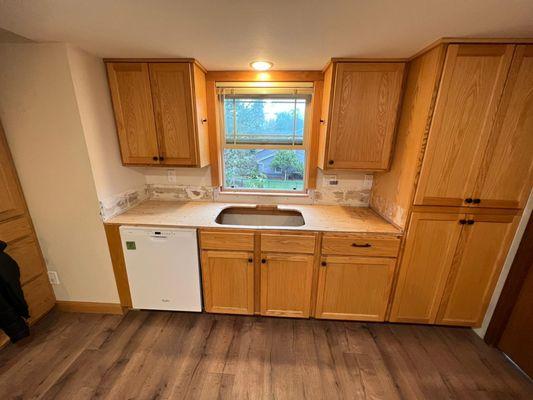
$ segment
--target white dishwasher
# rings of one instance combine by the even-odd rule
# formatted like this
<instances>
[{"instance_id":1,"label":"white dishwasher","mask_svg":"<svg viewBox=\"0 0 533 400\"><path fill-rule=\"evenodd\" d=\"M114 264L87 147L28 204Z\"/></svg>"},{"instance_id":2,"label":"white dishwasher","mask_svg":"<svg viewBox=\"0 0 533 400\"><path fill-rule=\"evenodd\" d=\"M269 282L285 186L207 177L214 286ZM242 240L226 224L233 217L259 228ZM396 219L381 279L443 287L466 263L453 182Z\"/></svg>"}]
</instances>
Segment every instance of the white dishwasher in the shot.
<instances>
[{"instance_id":1,"label":"white dishwasher","mask_svg":"<svg viewBox=\"0 0 533 400\"><path fill-rule=\"evenodd\" d=\"M133 308L141 309L191 311L200 312L202 308L198 254L196 229L183 229L148 227L136 227L120 226L120 232L132 301Z\"/></svg>"}]
</instances>

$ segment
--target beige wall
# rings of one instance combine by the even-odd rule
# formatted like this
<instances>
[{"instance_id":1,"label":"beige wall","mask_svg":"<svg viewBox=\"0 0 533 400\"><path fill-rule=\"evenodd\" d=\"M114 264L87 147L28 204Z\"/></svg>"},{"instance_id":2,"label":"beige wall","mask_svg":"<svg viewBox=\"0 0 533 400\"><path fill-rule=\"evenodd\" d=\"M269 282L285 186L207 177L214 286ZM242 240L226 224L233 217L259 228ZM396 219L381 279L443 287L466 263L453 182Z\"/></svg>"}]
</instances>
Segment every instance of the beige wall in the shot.
<instances>
[{"instance_id":1,"label":"beige wall","mask_svg":"<svg viewBox=\"0 0 533 400\"><path fill-rule=\"evenodd\" d=\"M104 64L102 59L92 55L72 46L67 46L68 60L72 77L78 109L81 121L97 194L99 200L104 202L120 193L134 189L144 189L145 181L144 174L134 169L122 166L110 96Z\"/></svg>"},{"instance_id":2,"label":"beige wall","mask_svg":"<svg viewBox=\"0 0 533 400\"><path fill-rule=\"evenodd\" d=\"M70 70L67 45L62 44L8 44L0 46L0 114L26 199L49 270L57 270L62 284L53 286L58 300L108 302L119 302L103 227L99 215L99 205L81 120Z\"/></svg>"}]
</instances>

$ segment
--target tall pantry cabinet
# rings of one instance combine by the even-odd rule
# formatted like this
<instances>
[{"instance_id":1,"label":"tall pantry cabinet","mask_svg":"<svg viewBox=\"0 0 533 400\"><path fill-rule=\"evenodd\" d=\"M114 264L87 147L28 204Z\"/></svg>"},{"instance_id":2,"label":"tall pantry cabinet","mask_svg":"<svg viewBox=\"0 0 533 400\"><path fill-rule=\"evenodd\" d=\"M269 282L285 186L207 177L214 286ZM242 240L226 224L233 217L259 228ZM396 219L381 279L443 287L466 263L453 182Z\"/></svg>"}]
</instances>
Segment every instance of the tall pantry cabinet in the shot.
<instances>
[{"instance_id":1,"label":"tall pantry cabinet","mask_svg":"<svg viewBox=\"0 0 533 400\"><path fill-rule=\"evenodd\" d=\"M30 319L30 324L35 322L53 308L55 304L55 297L49 281L43 257L34 231L33 226L18 179L1 123L0 124L0 240L8 243L5 251L18 263L20 270L20 280L26 301L29 307ZM0 346L7 342L9 338L0 331Z\"/></svg>"},{"instance_id":2,"label":"tall pantry cabinet","mask_svg":"<svg viewBox=\"0 0 533 400\"><path fill-rule=\"evenodd\" d=\"M389 172L376 174L371 204L375 210L407 231L389 317L391 321L473 326L481 324L523 208L531 191L533 176L533 44L446 43L436 47L413 60L410 65L398 134L396 154Z\"/></svg>"}]
</instances>

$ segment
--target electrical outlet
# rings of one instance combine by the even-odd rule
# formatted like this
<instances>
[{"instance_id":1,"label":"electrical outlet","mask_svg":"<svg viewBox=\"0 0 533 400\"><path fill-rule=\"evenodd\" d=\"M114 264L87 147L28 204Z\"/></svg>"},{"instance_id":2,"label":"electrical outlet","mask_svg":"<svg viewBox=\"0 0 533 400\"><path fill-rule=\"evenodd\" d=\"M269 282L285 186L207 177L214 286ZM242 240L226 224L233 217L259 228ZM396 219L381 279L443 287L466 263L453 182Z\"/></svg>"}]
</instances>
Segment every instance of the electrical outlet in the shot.
<instances>
[{"instance_id":1,"label":"electrical outlet","mask_svg":"<svg viewBox=\"0 0 533 400\"><path fill-rule=\"evenodd\" d=\"M169 183L176 183L176 175L175 170L171 169L167 170L167 179Z\"/></svg>"},{"instance_id":2,"label":"electrical outlet","mask_svg":"<svg viewBox=\"0 0 533 400\"><path fill-rule=\"evenodd\" d=\"M338 185L339 181L338 183L337 176L335 175L324 175L323 178L323 182L325 186L333 186Z\"/></svg>"},{"instance_id":3,"label":"electrical outlet","mask_svg":"<svg viewBox=\"0 0 533 400\"><path fill-rule=\"evenodd\" d=\"M60 283L59 277L57 272L55 271L48 271L49 282L54 285L59 285Z\"/></svg>"}]
</instances>

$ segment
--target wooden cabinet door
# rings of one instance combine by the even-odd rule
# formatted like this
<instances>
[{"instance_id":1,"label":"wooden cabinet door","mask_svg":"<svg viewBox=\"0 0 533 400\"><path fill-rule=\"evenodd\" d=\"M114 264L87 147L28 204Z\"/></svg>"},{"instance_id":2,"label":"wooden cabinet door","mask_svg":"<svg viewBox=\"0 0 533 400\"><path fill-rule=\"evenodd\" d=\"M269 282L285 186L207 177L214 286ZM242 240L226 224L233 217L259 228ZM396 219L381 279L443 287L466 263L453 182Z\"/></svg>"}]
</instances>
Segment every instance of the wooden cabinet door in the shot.
<instances>
[{"instance_id":1,"label":"wooden cabinet door","mask_svg":"<svg viewBox=\"0 0 533 400\"><path fill-rule=\"evenodd\" d=\"M463 225L458 222L466 218L465 214L430 213L414 212L411 217L410 223L405 243L405 247L399 271L397 283L391 310L390 321L399 322L426 323L434 323L447 279L452 266L456 248Z\"/></svg>"},{"instance_id":2,"label":"wooden cabinet door","mask_svg":"<svg viewBox=\"0 0 533 400\"><path fill-rule=\"evenodd\" d=\"M254 273L253 252L219 251L204 250L202 253L202 273L203 285L204 307L207 312L235 314L247 314L252 315L254 312Z\"/></svg>"},{"instance_id":3,"label":"wooden cabinet door","mask_svg":"<svg viewBox=\"0 0 533 400\"><path fill-rule=\"evenodd\" d=\"M513 52L514 46L510 45L449 45L442 78L415 199L416 205L437 205L462 206L465 199L473 197L474 188L482 158L507 76Z\"/></svg>"},{"instance_id":4,"label":"wooden cabinet door","mask_svg":"<svg viewBox=\"0 0 533 400\"><path fill-rule=\"evenodd\" d=\"M107 63L108 76L111 92L123 164L159 164L159 152L152 103L150 80L147 63Z\"/></svg>"},{"instance_id":5,"label":"wooden cabinet door","mask_svg":"<svg viewBox=\"0 0 533 400\"><path fill-rule=\"evenodd\" d=\"M162 163L168 165L196 166L196 154L195 127L193 119L191 69L191 63L150 63L149 66L156 125L159 139L160 154L163 158Z\"/></svg>"},{"instance_id":6,"label":"wooden cabinet door","mask_svg":"<svg viewBox=\"0 0 533 400\"><path fill-rule=\"evenodd\" d=\"M384 170L388 168L400 101L404 67L404 63L337 63L333 89L333 102L329 125L327 168L344 169Z\"/></svg>"},{"instance_id":7,"label":"wooden cabinet door","mask_svg":"<svg viewBox=\"0 0 533 400\"><path fill-rule=\"evenodd\" d=\"M481 169L479 174L474 197L480 199L479 207L520 208L524 207L530 192L533 180L533 45L517 46L506 85Z\"/></svg>"},{"instance_id":8,"label":"wooden cabinet door","mask_svg":"<svg viewBox=\"0 0 533 400\"><path fill-rule=\"evenodd\" d=\"M500 272L516 227L515 218L511 215L468 215L466 219L476 221L471 225L464 225L456 252L456 256L446 286L436 321L439 324L473 326L479 326L482 322L487 307Z\"/></svg>"},{"instance_id":9,"label":"wooden cabinet door","mask_svg":"<svg viewBox=\"0 0 533 400\"><path fill-rule=\"evenodd\" d=\"M24 201L19 187L18 180L13 164L7 142L2 127L0 123L0 222L15 216L21 215L25 212Z\"/></svg>"},{"instance_id":10,"label":"wooden cabinet door","mask_svg":"<svg viewBox=\"0 0 533 400\"><path fill-rule=\"evenodd\" d=\"M263 253L261 263L261 291L260 295L261 311L261 315L308 318L310 314L311 292L312 284L314 255L300 255L269 253Z\"/></svg>"},{"instance_id":11,"label":"wooden cabinet door","mask_svg":"<svg viewBox=\"0 0 533 400\"><path fill-rule=\"evenodd\" d=\"M315 317L319 318L349 320L384 321L390 293L396 260L392 258L366 257L327 256L323 258L320 269Z\"/></svg>"}]
</instances>

